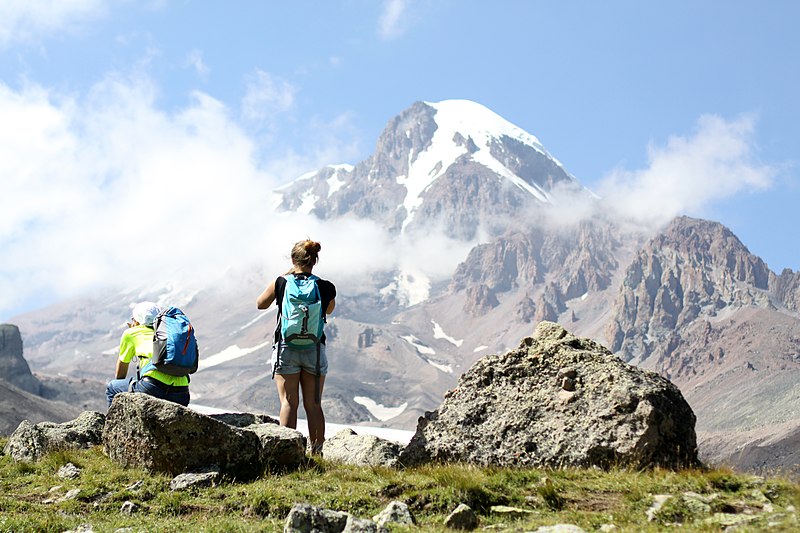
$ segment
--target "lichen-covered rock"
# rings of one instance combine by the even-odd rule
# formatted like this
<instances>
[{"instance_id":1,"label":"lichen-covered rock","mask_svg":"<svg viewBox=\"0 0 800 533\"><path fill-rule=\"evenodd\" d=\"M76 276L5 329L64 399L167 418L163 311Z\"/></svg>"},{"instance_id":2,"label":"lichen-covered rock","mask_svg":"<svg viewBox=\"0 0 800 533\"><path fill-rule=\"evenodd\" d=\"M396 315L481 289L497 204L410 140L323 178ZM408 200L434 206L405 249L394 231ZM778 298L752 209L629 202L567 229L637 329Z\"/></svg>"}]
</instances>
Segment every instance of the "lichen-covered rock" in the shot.
<instances>
[{"instance_id":1,"label":"lichen-covered rock","mask_svg":"<svg viewBox=\"0 0 800 533\"><path fill-rule=\"evenodd\" d=\"M373 521L377 523L380 526L385 526L390 523L394 524L398 524L406 526L411 526L416 524L416 520L410 510L407 504L399 501L391 501L383 511L373 517Z\"/></svg>"},{"instance_id":2,"label":"lichen-covered rock","mask_svg":"<svg viewBox=\"0 0 800 533\"><path fill-rule=\"evenodd\" d=\"M457 388L447 393L440 408L420 418L417 430L409 445L401 454L401 462L407 466L432 461L458 461L483 465L557 467L580 466L682 467L698 465L694 414L676 386L657 374L628 365L596 342L574 336L557 324L544 321L538 326L533 338L524 339L519 348L502 355L488 356L480 360L460 378Z\"/></svg>"},{"instance_id":3,"label":"lichen-covered rock","mask_svg":"<svg viewBox=\"0 0 800 533\"><path fill-rule=\"evenodd\" d=\"M371 435L359 435L350 428L341 430L332 437L326 440L323 446L323 455L326 459L359 466L381 466L392 467L397 466L401 446L396 443Z\"/></svg>"},{"instance_id":4,"label":"lichen-covered rock","mask_svg":"<svg viewBox=\"0 0 800 533\"><path fill-rule=\"evenodd\" d=\"M446 518L444 524L447 528L462 530L466 530L471 531L478 527L478 518L474 511L467 505L462 503L457 506Z\"/></svg>"},{"instance_id":5,"label":"lichen-covered rock","mask_svg":"<svg viewBox=\"0 0 800 533\"><path fill-rule=\"evenodd\" d=\"M10 437L3 451L17 461L33 462L38 460L51 451L70 449L83 449L102 444L102 435L105 418L103 414L91 411L84 411L76 419L60 424L45 422L32 424L26 420L22 422Z\"/></svg>"},{"instance_id":6,"label":"lichen-covered rock","mask_svg":"<svg viewBox=\"0 0 800 533\"><path fill-rule=\"evenodd\" d=\"M305 455L305 437L297 431L276 425L270 417L245 413L229 413L222 415L207 416L177 404L138 393L123 393L116 396L108 412L103 433L104 450L111 459L124 466L135 466L172 475L195 471L217 465L220 473L240 479L252 479L275 467L285 468L298 466Z\"/></svg>"},{"instance_id":7,"label":"lichen-covered rock","mask_svg":"<svg viewBox=\"0 0 800 533\"><path fill-rule=\"evenodd\" d=\"M192 488L199 488L212 486L217 483L221 475L219 469L215 465L193 472L180 474L173 479L170 483L170 490L175 491L186 490Z\"/></svg>"},{"instance_id":8,"label":"lichen-covered rock","mask_svg":"<svg viewBox=\"0 0 800 533\"><path fill-rule=\"evenodd\" d=\"M103 436L104 452L115 462L124 466L142 467L150 471L174 475L199 469L214 464L218 465L223 473L242 479L251 479L263 473L260 463L260 446L258 437L255 433L234 427L177 404L139 393L123 393L116 396L107 414Z\"/></svg>"},{"instance_id":9,"label":"lichen-covered rock","mask_svg":"<svg viewBox=\"0 0 800 533\"><path fill-rule=\"evenodd\" d=\"M284 527L284 533L388 533L387 529L370 520L357 518L345 512L341 512L307 504L298 503L294 505L287 517Z\"/></svg>"}]
</instances>

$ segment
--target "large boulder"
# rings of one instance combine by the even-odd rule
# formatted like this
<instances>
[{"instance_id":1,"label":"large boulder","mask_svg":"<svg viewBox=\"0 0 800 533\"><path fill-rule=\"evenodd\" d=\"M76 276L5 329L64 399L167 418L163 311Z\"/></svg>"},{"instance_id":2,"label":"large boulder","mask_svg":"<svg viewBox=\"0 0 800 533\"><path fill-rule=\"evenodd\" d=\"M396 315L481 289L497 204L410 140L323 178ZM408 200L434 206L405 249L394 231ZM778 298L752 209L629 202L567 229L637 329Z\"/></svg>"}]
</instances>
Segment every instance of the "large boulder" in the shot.
<instances>
[{"instance_id":1,"label":"large boulder","mask_svg":"<svg viewBox=\"0 0 800 533\"><path fill-rule=\"evenodd\" d=\"M626 364L604 347L592 340L575 337L555 322L541 322L532 338L523 339L518 348L503 355L488 356L478 361L460 378L457 388L447 393L440 408L420 418L415 435L399 459L405 466L432 461L458 461L483 465L557 467L615 466L679 468L698 465L694 414L676 386L657 374Z\"/></svg>"},{"instance_id":2,"label":"large boulder","mask_svg":"<svg viewBox=\"0 0 800 533\"><path fill-rule=\"evenodd\" d=\"M37 395L41 393L41 383L31 372L29 365L23 356L23 344L19 328L15 325L9 324L0 324L0 378L27 392Z\"/></svg>"},{"instance_id":3,"label":"large boulder","mask_svg":"<svg viewBox=\"0 0 800 533\"><path fill-rule=\"evenodd\" d=\"M105 420L105 416L98 412L87 411L82 413L74 420L60 424L49 422L44 422L33 424L26 420L22 422L10 437L3 451L17 461L31 462L36 461L52 451L71 449L83 449L92 447L102 443L102 434Z\"/></svg>"},{"instance_id":4,"label":"large boulder","mask_svg":"<svg viewBox=\"0 0 800 533\"><path fill-rule=\"evenodd\" d=\"M217 465L222 473L240 479L251 479L260 475L268 468L275 466L293 466L300 462L297 456L288 454L285 450L292 447L305 449L305 438L298 432L290 430L281 433L282 439L269 432L270 438L263 438L252 428L279 427L272 424L256 424L242 429L179 405L139 393L123 393L116 396L108 412L103 433L104 450L112 460L124 466L136 466L152 471L175 475ZM253 421L263 421L257 417ZM282 460L291 462L285 465Z\"/></svg>"},{"instance_id":5,"label":"large boulder","mask_svg":"<svg viewBox=\"0 0 800 533\"><path fill-rule=\"evenodd\" d=\"M347 428L341 430L331 438L326 440L323 445L323 456L329 460L357 466L378 466L393 467L397 466L401 447L399 444L371 435L359 435L351 429Z\"/></svg>"}]
</instances>

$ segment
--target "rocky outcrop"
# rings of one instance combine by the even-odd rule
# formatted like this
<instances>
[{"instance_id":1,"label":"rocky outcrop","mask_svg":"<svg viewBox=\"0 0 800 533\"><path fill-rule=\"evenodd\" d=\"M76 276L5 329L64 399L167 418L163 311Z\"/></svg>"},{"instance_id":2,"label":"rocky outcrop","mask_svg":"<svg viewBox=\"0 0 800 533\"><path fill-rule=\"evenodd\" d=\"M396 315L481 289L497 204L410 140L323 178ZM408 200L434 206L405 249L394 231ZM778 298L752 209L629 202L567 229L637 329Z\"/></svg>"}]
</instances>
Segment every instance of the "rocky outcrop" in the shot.
<instances>
[{"instance_id":1,"label":"rocky outcrop","mask_svg":"<svg viewBox=\"0 0 800 533\"><path fill-rule=\"evenodd\" d=\"M595 220L591 223L582 222L566 228L549 229L545 227L534 227L527 230L510 232L489 243L474 247L465 261L458 266L450 285L451 292L464 291L466 299L464 311L472 316L481 316L499 304L499 294L527 288L515 308L515 317L520 322L557 321L560 314L567 309L566 301L593 291L603 291L609 287L618 265L615 255L620 243L613 226L605 220Z\"/></svg>"},{"instance_id":2,"label":"rocky outcrop","mask_svg":"<svg viewBox=\"0 0 800 533\"><path fill-rule=\"evenodd\" d=\"M640 363L652 357L651 367L669 357L677 344L680 330L701 316L715 316L721 308L751 306L772 307L768 292L770 272L766 264L753 254L725 227L718 223L686 217L679 217L643 248L628 268L616 302L607 333L613 351L620 353L624 359Z\"/></svg>"},{"instance_id":3,"label":"rocky outcrop","mask_svg":"<svg viewBox=\"0 0 800 533\"><path fill-rule=\"evenodd\" d=\"M23 421L9 439L3 451L17 461L32 462L39 460L48 453L59 450L91 448L102 443L102 434L105 420L105 416L100 413L87 411L83 413L74 420L60 424L45 422L33 424L27 421Z\"/></svg>"},{"instance_id":4,"label":"rocky outcrop","mask_svg":"<svg viewBox=\"0 0 800 533\"><path fill-rule=\"evenodd\" d=\"M800 311L800 271L794 272L787 268L778 275L772 274L769 284L770 292L788 309L794 311Z\"/></svg>"},{"instance_id":5,"label":"rocky outcrop","mask_svg":"<svg viewBox=\"0 0 800 533\"><path fill-rule=\"evenodd\" d=\"M273 423L249 425L243 428L233 426L179 405L142 394L124 393L116 396L108 412L103 433L104 452L116 463L174 475L193 471L216 464L222 473L240 479L253 479L272 467L289 468L297 466L305 455L305 438L298 432L277 426Z\"/></svg>"},{"instance_id":6,"label":"rocky outcrop","mask_svg":"<svg viewBox=\"0 0 800 533\"><path fill-rule=\"evenodd\" d=\"M464 312L471 316L481 316L493 308L500 304L493 290L485 285L481 284L468 287L465 292L465 297Z\"/></svg>"},{"instance_id":7,"label":"rocky outcrop","mask_svg":"<svg viewBox=\"0 0 800 533\"><path fill-rule=\"evenodd\" d=\"M32 374L29 366L23 355L23 345L20 331L17 326L9 324L0 324L0 378L22 390L39 395L41 390L41 383Z\"/></svg>"},{"instance_id":8,"label":"rocky outcrop","mask_svg":"<svg viewBox=\"0 0 800 533\"><path fill-rule=\"evenodd\" d=\"M367 348L373 345L376 335L374 329L370 327L366 327L358 336L357 344L359 349Z\"/></svg>"},{"instance_id":9,"label":"rocky outcrop","mask_svg":"<svg viewBox=\"0 0 800 533\"><path fill-rule=\"evenodd\" d=\"M377 466L392 467L397 466L400 449L399 444L371 435L359 435L351 429L342 429L335 435L324 442L323 449L323 456L328 460L359 466Z\"/></svg>"},{"instance_id":10,"label":"rocky outcrop","mask_svg":"<svg viewBox=\"0 0 800 533\"><path fill-rule=\"evenodd\" d=\"M404 465L413 465L433 461L456 461L482 465L556 467L579 466L682 467L698 465L694 414L677 388L663 377L626 364L605 348L591 340L575 337L556 323L543 322L537 328L534 337L524 339L519 348L503 355L488 356L478 361L460 378L457 388L447 393L440 408L420 418L416 432L400 459Z\"/></svg>"}]
</instances>

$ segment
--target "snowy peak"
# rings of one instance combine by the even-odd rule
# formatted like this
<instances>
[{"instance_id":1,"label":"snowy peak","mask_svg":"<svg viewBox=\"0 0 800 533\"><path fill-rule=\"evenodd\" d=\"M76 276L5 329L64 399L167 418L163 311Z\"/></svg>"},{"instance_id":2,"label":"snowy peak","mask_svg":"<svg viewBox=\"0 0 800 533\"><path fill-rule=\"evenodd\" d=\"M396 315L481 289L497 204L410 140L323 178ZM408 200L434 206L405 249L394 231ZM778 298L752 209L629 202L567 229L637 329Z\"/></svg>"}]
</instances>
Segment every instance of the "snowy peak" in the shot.
<instances>
[{"instance_id":1,"label":"snowy peak","mask_svg":"<svg viewBox=\"0 0 800 533\"><path fill-rule=\"evenodd\" d=\"M491 233L503 232L507 221L524 211L554 202L553 192L557 187L582 192L581 186L544 148L538 139L480 104L465 100L447 100L438 103L418 102L389 121L378 140L374 154L354 167L333 166L305 175L277 192L279 209L312 213L325 219L350 214L379 221L392 232L407 232L438 225L454 238L472 239L480 228Z\"/></svg>"},{"instance_id":2,"label":"snowy peak","mask_svg":"<svg viewBox=\"0 0 800 533\"><path fill-rule=\"evenodd\" d=\"M447 137L451 132L450 139L454 138L457 134L465 137L472 138L475 144L480 147L490 147L492 140L508 137L527 145L535 149L544 155L549 156L537 138L508 121L482 105L468 100L446 100L438 103L424 102L436 111L434 119L439 127L444 133L443 137Z\"/></svg>"}]
</instances>

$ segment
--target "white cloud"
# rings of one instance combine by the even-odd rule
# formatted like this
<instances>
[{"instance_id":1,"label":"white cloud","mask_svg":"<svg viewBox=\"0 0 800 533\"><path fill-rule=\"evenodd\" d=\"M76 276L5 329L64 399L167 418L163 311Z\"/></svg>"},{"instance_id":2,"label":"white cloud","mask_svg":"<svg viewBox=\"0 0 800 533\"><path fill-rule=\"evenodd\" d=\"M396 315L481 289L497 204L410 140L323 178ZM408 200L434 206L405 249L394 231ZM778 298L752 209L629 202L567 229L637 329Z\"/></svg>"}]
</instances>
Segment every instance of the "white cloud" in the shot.
<instances>
[{"instance_id":1,"label":"white cloud","mask_svg":"<svg viewBox=\"0 0 800 533\"><path fill-rule=\"evenodd\" d=\"M45 304L103 286L139 286L207 287L233 269L259 264L268 272L283 273L289 264L289 252L294 242L309 236L323 244L319 271L343 286L361 287L364 273L401 268L418 271L434 281L446 276L466 254L469 245L430 234L420 240L388 235L377 223L347 217L337 221L322 221L310 215L275 213L271 206L272 190L282 182L269 169L300 172L357 155L351 144L332 138L319 138L319 147L306 154L272 154L269 166L260 166L257 144L223 103L202 92L193 93L187 106L168 113L157 105L160 89L146 76L112 75L98 83L84 96L65 96L36 84L13 90L0 82L0 181L0 296L0 317L35 303ZM352 132L349 116L344 114L328 121L313 121L309 127L341 131L344 138Z\"/></svg>"},{"instance_id":2,"label":"white cloud","mask_svg":"<svg viewBox=\"0 0 800 533\"><path fill-rule=\"evenodd\" d=\"M294 104L297 89L291 83L258 69L246 78L246 92L242 102L242 114L245 119L256 122L262 122L272 118L276 114L291 110Z\"/></svg>"},{"instance_id":3,"label":"white cloud","mask_svg":"<svg viewBox=\"0 0 800 533\"><path fill-rule=\"evenodd\" d=\"M187 65L191 66L202 79L207 79L210 69L203 60L203 54L201 50L197 49L193 49L188 53L186 61Z\"/></svg>"},{"instance_id":4,"label":"white cloud","mask_svg":"<svg viewBox=\"0 0 800 533\"><path fill-rule=\"evenodd\" d=\"M156 90L147 80L111 77L96 85L84 99L61 98L41 87L32 86L16 92L0 84L0 114L11 119L0 122L0 181L4 186L0 201L0 294L4 294L0 306L10 310L35 294L49 293L56 298L104 283L143 283L164 276L188 280L206 277L241 259L257 257L255 240L270 219L262 200L268 197L274 181L253 164L253 143L230 118L225 105L202 93L195 93L189 106L171 115L154 106Z\"/></svg>"},{"instance_id":5,"label":"white cloud","mask_svg":"<svg viewBox=\"0 0 800 533\"><path fill-rule=\"evenodd\" d=\"M680 214L697 213L717 201L741 192L767 188L772 184L776 170L757 161L754 138L755 120L753 116L743 116L731 121L713 115L705 115L698 120L696 131L689 137L672 136L664 146L648 146L648 167L636 171L617 170L608 175L600 184L597 191L603 198L603 203L610 206L620 215L644 224L659 225Z\"/></svg>"},{"instance_id":6,"label":"white cloud","mask_svg":"<svg viewBox=\"0 0 800 533\"><path fill-rule=\"evenodd\" d=\"M109 4L101 0L5 0L0 3L0 46L16 41L32 41L46 34L64 31L74 31L90 21L105 15Z\"/></svg>"},{"instance_id":7,"label":"white cloud","mask_svg":"<svg viewBox=\"0 0 800 533\"><path fill-rule=\"evenodd\" d=\"M399 36L405 29L404 22L409 0L386 0L383 6L383 10L379 19L378 26L378 34L385 39L391 39Z\"/></svg>"}]
</instances>

